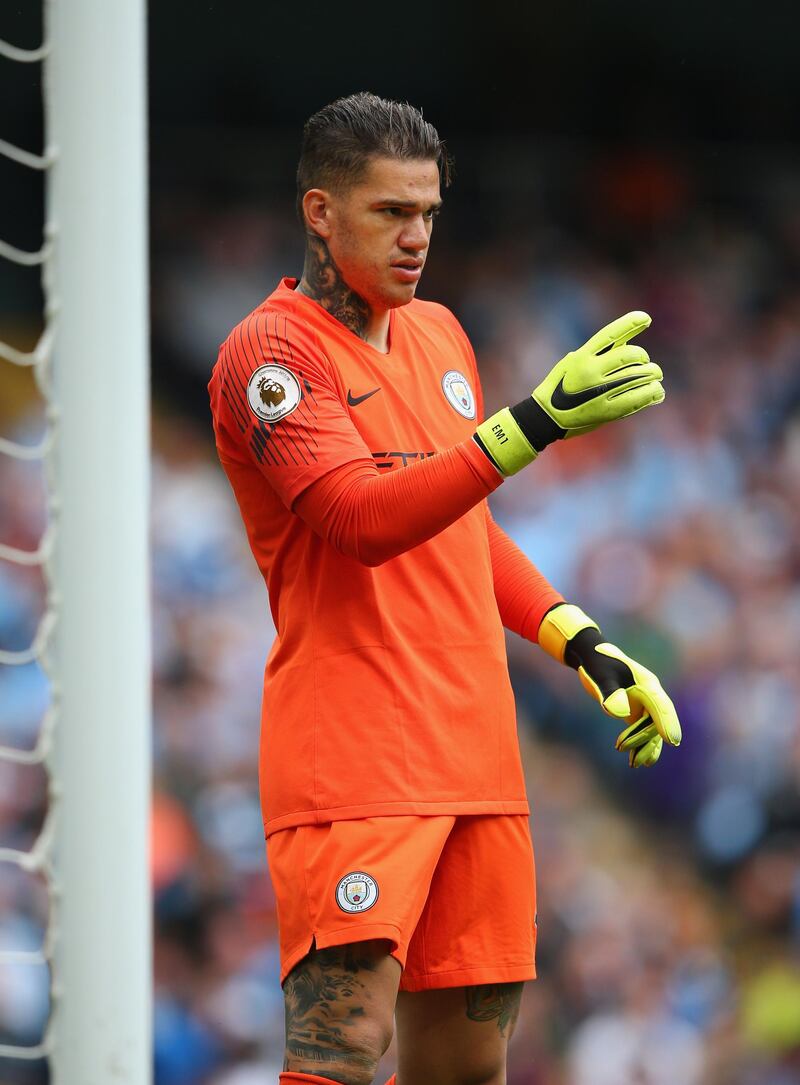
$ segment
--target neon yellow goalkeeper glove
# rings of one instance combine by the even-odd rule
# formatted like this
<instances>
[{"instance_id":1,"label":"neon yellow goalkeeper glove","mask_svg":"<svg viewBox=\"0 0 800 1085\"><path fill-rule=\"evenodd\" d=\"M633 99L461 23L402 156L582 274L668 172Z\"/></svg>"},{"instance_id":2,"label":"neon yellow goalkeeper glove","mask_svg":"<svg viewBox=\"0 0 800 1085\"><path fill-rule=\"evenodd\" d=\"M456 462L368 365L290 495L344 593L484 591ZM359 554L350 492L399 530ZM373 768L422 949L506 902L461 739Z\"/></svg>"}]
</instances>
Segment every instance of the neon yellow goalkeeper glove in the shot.
<instances>
[{"instance_id":1,"label":"neon yellow goalkeeper glove","mask_svg":"<svg viewBox=\"0 0 800 1085\"><path fill-rule=\"evenodd\" d=\"M664 741L678 747L682 736L680 724L673 704L654 674L628 656L614 645L604 641L598 626L576 606L562 603L547 613L541 624L538 637L540 646L556 659L576 669L584 687L612 717L625 720L628 726L618 735L616 749L628 753L631 767L652 766L660 756Z\"/></svg>"},{"instance_id":2,"label":"neon yellow goalkeeper glove","mask_svg":"<svg viewBox=\"0 0 800 1085\"><path fill-rule=\"evenodd\" d=\"M511 408L504 408L478 426L474 436L478 444L504 476L512 475L528 464L552 441L586 433L605 423L616 420L663 401L662 371L641 347L629 345L629 341L649 326L651 319L645 312L634 311L619 318L602 329L580 348L566 355L551 371L527 399Z\"/></svg>"}]
</instances>

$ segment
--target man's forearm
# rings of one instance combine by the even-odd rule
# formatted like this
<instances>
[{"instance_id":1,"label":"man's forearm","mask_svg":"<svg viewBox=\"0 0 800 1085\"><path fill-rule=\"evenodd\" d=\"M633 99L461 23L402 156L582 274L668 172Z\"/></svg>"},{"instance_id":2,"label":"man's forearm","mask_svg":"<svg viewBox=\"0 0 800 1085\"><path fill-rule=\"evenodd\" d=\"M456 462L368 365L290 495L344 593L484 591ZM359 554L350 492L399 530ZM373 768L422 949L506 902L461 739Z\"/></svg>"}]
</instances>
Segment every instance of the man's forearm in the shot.
<instances>
[{"instance_id":1,"label":"man's forearm","mask_svg":"<svg viewBox=\"0 0 800 1085\"><path fill-rule=\"evenodd\" d=\"M471 440L445 451L381 475L374 465L360 461L343 465L312 484L295 502L294 511L320 535L339 551L369 566L377 566L435 536L460 518L502 483L502 478L491 463Z\"/></svg>"}]
</instances>

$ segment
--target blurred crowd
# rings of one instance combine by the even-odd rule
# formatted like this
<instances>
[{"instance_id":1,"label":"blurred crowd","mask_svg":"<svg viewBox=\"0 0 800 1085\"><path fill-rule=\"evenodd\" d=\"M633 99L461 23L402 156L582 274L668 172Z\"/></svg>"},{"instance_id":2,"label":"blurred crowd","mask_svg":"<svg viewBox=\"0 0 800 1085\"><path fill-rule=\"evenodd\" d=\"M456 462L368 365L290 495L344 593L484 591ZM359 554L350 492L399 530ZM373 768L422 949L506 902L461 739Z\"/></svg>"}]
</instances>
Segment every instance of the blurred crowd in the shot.
<instances>
[{"instance_id":1,"label":"blurred crowd","mask_svg":"<svg viewBox=\"0 0 800 1085\"><path fill-rule=\"evenodd\" d=\"M545 176L532 210L517 192L497 222L481 199L465 200L434 241L425 295L447 301L462 319L476 347L488 412L522 397L562 355L620 312L645 308L654 324L640 340L665 369L665 406L549 451L493 497L494 515L563 594L598 619L606 635L658 674L677 706L686 737L652 769L632 772L614 748L615 729L569 671L513 636L508 645L530 796L539 888L538 980L528 986L510 1056L508 1085L798 1085L800 1078L800 177L786 165L738 201L702 191L703 179L675 162L646 157L596 166L569 195L570 213L551 214ZM266 869L256 774L260 686L273 633L264 588L249 553L231 493L215 461L204 387L219 339L286 274L299 274L301 251L289 210L171 197L154 206L154 380L153 477L154 733L155 1085L266 1085L277 1080L282 1060L282 1019L274 901ZM43 525L41 482L34 468L0 456L1 541L32 548ZM0 744L33 745L48 696L37 667L0 668ZM0 1042L34 1042L47 1012L47 983L18 967L0 970ZM0 846L29 847L41 821L44 781L0 762ZM24 646L43 603L41 579L0 562L0 648ZM26 949L40 937L47 904L25 875L4 878L0 884L0 945ZM45 1071L0 1062L0 1081L40 1085ZM11 426L18 439L36 425L26 408ZM391 1048L382 1064L383 1081L394 1068Z\"/></svg>"}]
</instances>

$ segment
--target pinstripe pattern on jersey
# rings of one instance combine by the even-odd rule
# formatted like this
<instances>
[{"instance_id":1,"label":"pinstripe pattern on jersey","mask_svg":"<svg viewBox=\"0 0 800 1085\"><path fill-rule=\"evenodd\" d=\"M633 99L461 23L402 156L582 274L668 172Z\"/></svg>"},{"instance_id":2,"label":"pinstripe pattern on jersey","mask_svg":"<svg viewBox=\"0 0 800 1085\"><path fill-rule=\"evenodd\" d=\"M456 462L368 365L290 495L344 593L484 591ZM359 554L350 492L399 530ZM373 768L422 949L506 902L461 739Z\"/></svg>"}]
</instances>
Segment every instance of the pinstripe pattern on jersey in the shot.
<instances>
[{"instance_id":1,"label":"pinstripe pattern on jersey","mask_svg":"<svg viewBox=\"0 0 800 1085\"><path fill-rule=\"evenodd\" d=\"M233 417L259 464L266 462L275 466L317 463L318 442L315 433L318 404L310 381L295 361L288 333L288 320L286 314L257 311L235 328L221 354L222 383L221 390ZM301 390L301 399L297 408L290 416L272 423L254 417L247 404L247 384L256 369L265 364L282 365L297 377Z\"/></svg>"}]
</instances>

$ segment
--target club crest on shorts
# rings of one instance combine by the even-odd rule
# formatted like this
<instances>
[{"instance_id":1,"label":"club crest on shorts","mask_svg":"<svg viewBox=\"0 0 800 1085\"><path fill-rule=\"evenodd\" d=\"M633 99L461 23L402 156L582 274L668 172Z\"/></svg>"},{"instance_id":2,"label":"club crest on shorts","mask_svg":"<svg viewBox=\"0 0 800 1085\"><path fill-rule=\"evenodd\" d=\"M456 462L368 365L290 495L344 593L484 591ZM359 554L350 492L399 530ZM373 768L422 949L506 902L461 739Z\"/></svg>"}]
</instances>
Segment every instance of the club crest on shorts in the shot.
<instances>
[{"instance_id":1,"label":"club crest on shorts","mask_svg":"<svg viewBox=\"0 0 800 1085\"><path fill-rule=\"evenodd\" d=\"M365 911L372 907L377 901L379 892L377 883L371 876L361 871L357 871L348 874L339 881L336 890L336 900L338 905L343 911L353 913Z\"/></svg>"},{"instance_id":2,"label":"club crest on shorts","mask_svg":"<svg viewBox=\"0 0 800 1085\"><path fill-rule=\"evenodd\" d=\"M461 371L451 370L446 372L442 378L442 387L445 397L458 413L468 419L474 419L476 412L474 395L467 379Z\"/></svg>"},{"instance_id":3,"label":"club crest on shorts","mask_svg":"<svg viewBox=\"0 0 800 1085\"><path fill-rule=\"evenodd\" d=\"M282 365L268 364L258 368L250 378L247 389L247 398L251 411L260 419L273 423L285 417L294 411L301 401L302 393L299 382L293 373Z\"/></svg>"}]
</instances>

